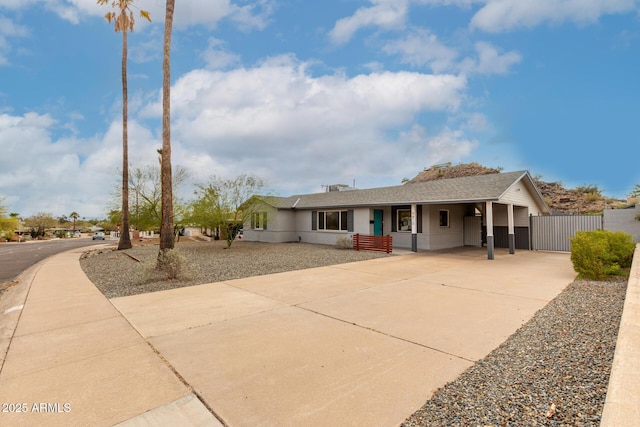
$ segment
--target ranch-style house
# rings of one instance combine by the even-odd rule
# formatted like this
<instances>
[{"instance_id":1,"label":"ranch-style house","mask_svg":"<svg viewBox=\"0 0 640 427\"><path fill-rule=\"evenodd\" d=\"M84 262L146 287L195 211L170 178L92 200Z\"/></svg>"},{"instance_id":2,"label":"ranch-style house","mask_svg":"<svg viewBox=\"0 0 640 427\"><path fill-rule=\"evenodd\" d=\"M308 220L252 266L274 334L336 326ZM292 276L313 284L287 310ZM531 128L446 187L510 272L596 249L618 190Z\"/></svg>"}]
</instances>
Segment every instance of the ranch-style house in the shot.
<instances>
[{"instance_id":1,"label":"ranch-style house","mask_svg":"<svg viewBox=\"0 0 640 427\"><path fill-rule=\"evenodd\" d=\"M529 236L530 216L548 215L550 210L528 171L510 172L430 181L378 188L341 190L340 186L334 187L337 191L281 197L258 197L257 208L244 225L244 240L267 242L303 242L334 245L339 237L351 237L355 235L391 236L394 248L410 249L415 252L419 250L436 250L468 246L486 246L488 259L494 259L494 248L508 248L511 254L517 249L529 249Z\"/></svg>"}]
</instances>

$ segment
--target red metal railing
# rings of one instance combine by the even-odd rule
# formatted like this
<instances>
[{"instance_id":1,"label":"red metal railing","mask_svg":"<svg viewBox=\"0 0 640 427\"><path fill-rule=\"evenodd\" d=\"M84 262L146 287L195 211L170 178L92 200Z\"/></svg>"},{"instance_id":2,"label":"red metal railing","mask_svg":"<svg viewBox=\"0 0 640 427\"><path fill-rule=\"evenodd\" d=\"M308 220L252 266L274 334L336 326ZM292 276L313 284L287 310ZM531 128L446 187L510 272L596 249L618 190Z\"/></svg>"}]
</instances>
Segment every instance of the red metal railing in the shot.
<instances>
[{"instance_id":1,"label":"red metal railing","mask_svg":"<svg viewBox=\"0 0 640 427\"><path fill-rule=\"evenodd\" d=\"M369 235L353 234L353 246L355 251L364 250L379 251L388 253L392 252L392 236L375 236Z\"/></svg>"}]
</instances>

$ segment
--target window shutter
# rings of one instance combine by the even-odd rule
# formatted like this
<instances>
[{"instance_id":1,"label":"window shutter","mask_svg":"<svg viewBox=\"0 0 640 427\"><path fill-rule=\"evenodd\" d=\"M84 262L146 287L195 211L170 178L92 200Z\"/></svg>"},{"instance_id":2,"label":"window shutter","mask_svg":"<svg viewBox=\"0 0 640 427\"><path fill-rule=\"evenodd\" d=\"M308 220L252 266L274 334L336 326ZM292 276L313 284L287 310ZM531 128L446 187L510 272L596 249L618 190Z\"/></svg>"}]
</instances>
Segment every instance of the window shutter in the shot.
<instances>
[{"instance_id":1,"label":"window shutter","mask_svg":"<svg viewBox=\"0 0 640 427\"><path fill-rule=\"evenodd\" d=\"M317 230L317 211L312 211L312 216L311 229L313 230Z\"/></svg>"},{"instance_id":2,"label":"window shutter","mask_svg":"<svg viewBox=\"0 0 640 427\"><path fill-rule=\"evenodd\" d=\"M263 230L267 230L267 225L268 221L267 212L264 212L263 215L263 222L262 226Z\"/></svg>"},{"instance_id":3,"label":"window shutter","mask_svg":"<svg viewBox=\"0 0 640 427\"><path fill-rule=\"evenodd\" d=\"M352 232L354 231L354 209L353 211L352 209L347 211L347 231Z\"/></svg>"},{"instance_id":4,"label":"window shutter","mask_svg":"<svg viewBox=\"0 0 640 427\"><path fill-rule=\"evenodd\" d=\"M391 213L392 215L391 219L392 227L392 232L397 232L397 207L392 207Z\"/></svg>"},{"instance_id":5,"label":"window shutter","mask_svg":"<svg viewBox=\"0 0 640 427\"><path fill-rule=\"evenodd\" d=\"M422 233L422 205L417 205L417 233Z\"/></svg>"},{"instance_id":6,"label":"window shutter","mask_svg":"<svg viewBox=\"0 0 640 427\"><path fill-rule=\"evenodd\" d=\"M255 229L256 227L256 215L257 214L253 213L251 215L251 229Z\"/></svg>"}]
</instances>

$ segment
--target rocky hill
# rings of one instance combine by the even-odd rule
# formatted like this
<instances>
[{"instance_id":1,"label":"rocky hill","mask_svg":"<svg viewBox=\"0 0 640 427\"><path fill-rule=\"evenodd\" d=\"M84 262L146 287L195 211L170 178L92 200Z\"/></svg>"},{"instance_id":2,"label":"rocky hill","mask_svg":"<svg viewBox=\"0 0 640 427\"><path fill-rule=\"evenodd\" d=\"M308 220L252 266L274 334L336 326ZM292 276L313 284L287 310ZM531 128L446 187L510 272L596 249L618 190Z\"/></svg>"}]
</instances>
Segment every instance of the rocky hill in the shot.
<instances>
[{"instance_id":1,"label":"rocky hill","mask_svg":"<svg viewBox=\"0 0 640 427\"><path fill-rule=\"evenodd\" d=\"M626 205L626 201L604 197L596 185L579 187L574 189L567 189L559 182L546 182L534 176L534 181L547 203L554 212L569 213L574 214L597 213L601 212L607 207L620 207ZM421 172L412 179L405 181L409 183L488 174L500 173L502 169L488 168L477 163L459 164L454 166L450 163L433 166Z\"/></svg>"}]
</instances>

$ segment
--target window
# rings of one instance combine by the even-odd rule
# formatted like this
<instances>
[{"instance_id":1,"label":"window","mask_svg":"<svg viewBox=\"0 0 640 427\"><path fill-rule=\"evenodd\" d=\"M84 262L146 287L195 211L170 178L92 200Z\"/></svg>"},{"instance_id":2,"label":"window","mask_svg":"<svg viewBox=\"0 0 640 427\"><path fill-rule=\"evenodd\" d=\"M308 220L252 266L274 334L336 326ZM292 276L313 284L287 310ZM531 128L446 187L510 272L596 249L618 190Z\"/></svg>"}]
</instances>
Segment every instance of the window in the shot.
<instances>
[{"instance_id":1,"label":"window","mask_svg":"<svg viewBox=\"0 0 640 427\"><path fill-rule=\"evenodd\" d=\"M422 233L422 211L423 206L418 204L415 209L415 217L416 229L413 230L411 209L411 205L391 206L391 232L411 232Z\"/></svg>"},{"instance_id":2,"label":"window","mask_svg":"<svg viewBox=\"0 0 640 427\"><path fill-rule=\"evenodd\" d=\"M439 213L439 223L440 227L449 227L449 211L447 210L440 210Z\"/></svg>"},{"instance_id":3,"label":"window","mask_svg":"<svg viewBox=\"0 0 640 427\"><path fill-rule=\"evenodd\" d=\"M255 212L251 214L251 229L258 230L262 230L266 229L267 216L267 212Z\"/></svg>"},{"instance_id":4,"label":"window","mask_svg":"<svg viewBox=\"0 0 640 427\"><path fill-rule=\"evenodd\" d=\"M411 209L398 209L397 214L397 231L406 231L410 232L412 223L411 218Z\"/></svg>"},{"instance_id":5,"label":"window","mask_svg":"<svg viewBox=\"0 0 640 427\"><path fill-rule=\"evenodd\" d=\"M318 230L333 230L348 231L348 211L344 211L321 211L317 212L317 219L318 217L317 226Z\"/></svg>"}]
</instances>

